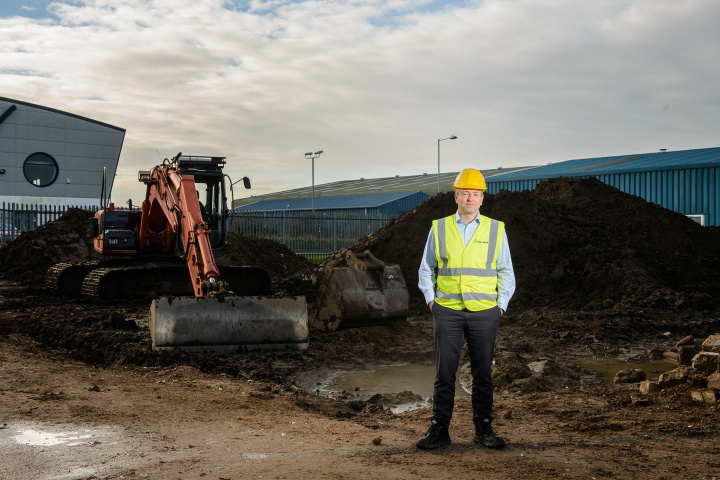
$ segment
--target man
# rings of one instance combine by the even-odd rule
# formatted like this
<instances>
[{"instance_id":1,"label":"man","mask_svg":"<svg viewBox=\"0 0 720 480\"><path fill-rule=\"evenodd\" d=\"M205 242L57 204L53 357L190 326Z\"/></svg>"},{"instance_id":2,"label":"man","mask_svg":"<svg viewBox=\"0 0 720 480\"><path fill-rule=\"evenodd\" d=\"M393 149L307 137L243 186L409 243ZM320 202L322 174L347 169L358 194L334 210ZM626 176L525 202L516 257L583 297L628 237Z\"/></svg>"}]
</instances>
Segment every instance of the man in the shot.
<instances>
[{"instance_id":1,"label":"man","mask_svg":"<svg viewBox=\"0 0 720 480\"><path fill-rule=\"evenodd\" d=\"M454 215L433 221L419 271L419 286L433 315L436 373L433 396L433 415L430 428L416 443L418 448L429 449L452 443L448 431L454 407L455 384L463 340L467 341L473 380L472 393L473 420L475 427L473 442L492 448L503 448L506 442L491 429L493 393L491 369L499 323L515 290L515 278L504 223L479 214L486 188L484 177L477 169L466 169L458 174L453 186L458 209Z\"/></svg>"}]
</instances>

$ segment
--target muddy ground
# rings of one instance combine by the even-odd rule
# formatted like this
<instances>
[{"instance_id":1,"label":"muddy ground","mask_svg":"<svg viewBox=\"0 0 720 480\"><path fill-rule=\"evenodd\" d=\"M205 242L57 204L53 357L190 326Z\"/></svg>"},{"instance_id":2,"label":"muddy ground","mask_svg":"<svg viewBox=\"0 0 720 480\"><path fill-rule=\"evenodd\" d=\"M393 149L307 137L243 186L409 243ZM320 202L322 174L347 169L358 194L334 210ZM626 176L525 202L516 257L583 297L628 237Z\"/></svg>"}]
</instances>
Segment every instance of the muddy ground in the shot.
<instances>
[{"instance_id":1,"label":"muddy ground","mask_svg":"<svg viewBox=\"0 0 720 480\"><path fill-rule=\"evenodd\" d=\"M356 244L353 251L371 250L379 259L400 265L411 292L411 315L389 324L324 333L312 331L308 351L229 355L152 352L147 325L148 304L61 297L43 287L45 271L57 261L100 261L87 239L87 213L78 210L0 247L0 444L6 456L0 467L0 478L205 478L218 479L265 478L720 478L719 439L720 419L715 405L693 403L685 383L642 396L635 384L607 385L575 362L585 359L647 360L677 351L676 342L689 335L699 341L720 330L720 228L702 227L684 217L593 180L557 179L541 183L535 191L488 194L480 213L505 221L519 287L501 324L494 375L496 387L496 430L508 440L508 448L493 452L472 445L471 411L466 400L457 399L451 446L430 452L416 450L413 443L427 429L430 408L395 415L389 409L393 395L362 401L351 391L342 399L325 398L315 393L319 381L330 372L404 362L432 362L432 324L416 284L419 259L432 219L453 213L452 194L435 196ZM261 266L269 271L277 294L305 295L313 303L316 290L313 266L276 243L235 235L218 263ZM344 252L339 252L325 263L339 266ZM648 400L645 406L634 405L632 397Z\"/></svg>"}]
</instances>

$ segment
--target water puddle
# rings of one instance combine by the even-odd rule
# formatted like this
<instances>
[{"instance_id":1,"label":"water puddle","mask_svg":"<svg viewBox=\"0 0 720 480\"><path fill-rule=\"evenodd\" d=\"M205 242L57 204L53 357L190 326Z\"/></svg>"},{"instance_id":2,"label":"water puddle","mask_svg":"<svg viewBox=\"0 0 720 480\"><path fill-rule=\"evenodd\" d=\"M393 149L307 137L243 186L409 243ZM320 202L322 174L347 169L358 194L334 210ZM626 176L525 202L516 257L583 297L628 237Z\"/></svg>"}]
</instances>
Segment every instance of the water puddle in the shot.
<instances>
[{"instance_id":1,"label":"water puddle","mask_svg":"<svg viewBox=\"0 0 720 480\"><path fill-rule=\"evenodd\" d=\"M87 444L87 439L94 437L88 429L83 432L70 431L72 432L55 433L47 431L29 429L20 431L14 438L17 443L34 446L52 446L64 444L70 446L74 446Z\"/></svg>"},{"instance_id":2,"label":"water puddle","mask_svg":"<svg viewBox=\"0 0 720 480\"><path fill-rule=\"evenodd\" d=\"M435 364L397 364L399 365L376 366L372 370L341 372L337 372L321 385L318 393L325 396L350 400L368 400L376 394L380 394L384 397L380 402L395 413L413 410L427 406L430 402L432 396L435 373ZM457 380L456 385L456 397L469 399L470 395Z\"/></svg>"},{"instance_id":3,"label":"water puddle","mask_svg":"<svg viewBox=\"0 0 720 480\"><path fill-rule=\"evenodd\" d=\"M617 360L582 360L573 362L579 366L592 371L596 373L599 379L606 385L612 385L616 373L624 369L641 369L645 371L648 380L658 377L660 374L677 368L677 362L673 362L668 360L652 360L640 362Z\"/></svg>"}]
</instances>

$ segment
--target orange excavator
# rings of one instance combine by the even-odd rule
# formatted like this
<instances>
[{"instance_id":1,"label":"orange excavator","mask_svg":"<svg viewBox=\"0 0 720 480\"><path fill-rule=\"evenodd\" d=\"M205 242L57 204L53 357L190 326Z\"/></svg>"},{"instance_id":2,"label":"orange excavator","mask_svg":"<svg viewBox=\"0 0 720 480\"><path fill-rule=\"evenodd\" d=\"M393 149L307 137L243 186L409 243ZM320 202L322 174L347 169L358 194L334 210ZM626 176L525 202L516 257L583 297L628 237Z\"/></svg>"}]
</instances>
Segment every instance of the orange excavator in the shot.
<instances>
[{"instance_id":1,"label":"orange excavator","mask_svg":"<svg viewBox=\"0 0 720 480\"><path fill-rule=\"evenodd\" d=\"M103 207L89 222L95 250L105 256L117 259L96 264L65 264L54 267L49 274L49 282L66 293L82 293L105 299L152 297L149 322L153 348L222 352L289 349L302 350L308 347L308 316L305 297L269 297L270 278L266 271L257 267L229 266L218 267L213 252L221 250L226 243L228 212L223 169L225 157L184 156L180 153L173 158L165 160L150 171L139 171L139 181L146 185L146 195L140 211L115 209L112 203L105 205L104 178L102 195ZM244 177L245 188L250 188L249 179Z\"/></svg>"}]
</instances>

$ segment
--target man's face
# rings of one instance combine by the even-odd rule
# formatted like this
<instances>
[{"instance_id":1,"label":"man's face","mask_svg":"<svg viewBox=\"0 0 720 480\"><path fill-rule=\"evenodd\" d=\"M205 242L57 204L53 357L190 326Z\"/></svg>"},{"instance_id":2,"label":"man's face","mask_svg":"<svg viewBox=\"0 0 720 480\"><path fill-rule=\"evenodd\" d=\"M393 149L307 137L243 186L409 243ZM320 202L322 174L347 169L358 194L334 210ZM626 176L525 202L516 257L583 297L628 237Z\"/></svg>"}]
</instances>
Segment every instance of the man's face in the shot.
<instances>
[{"instance_id":1,"label":"man's face","mask_svg":"<svg viewBox=\"0 0 720 480\"><path fill-rule=\"evenodd\" d=\"M484 198L482 190L464 189L458 189L455 193L455 198L460 214L465 215L476 215L478 212Z\"/></svg>"}]
</instances>

